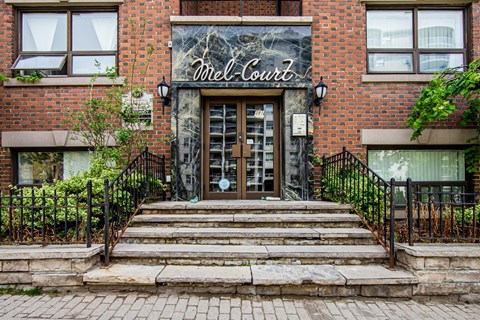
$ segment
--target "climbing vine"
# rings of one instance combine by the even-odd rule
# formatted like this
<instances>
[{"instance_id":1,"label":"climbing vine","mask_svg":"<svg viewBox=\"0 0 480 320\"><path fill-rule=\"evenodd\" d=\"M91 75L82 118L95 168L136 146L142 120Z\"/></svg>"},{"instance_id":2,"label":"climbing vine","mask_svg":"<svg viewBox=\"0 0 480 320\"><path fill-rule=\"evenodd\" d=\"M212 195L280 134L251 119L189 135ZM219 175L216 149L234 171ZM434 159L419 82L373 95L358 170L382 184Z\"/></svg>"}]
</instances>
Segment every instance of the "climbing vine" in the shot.
<instances>
[{"instance_id":1,"label":"climbing vine","mask_svg":"<svg viewBox=\"0 0 480 320\"><path fill-rule=\"evenodd\" d=\"M467 127L472 127L476 129L476 135L466 141L471 145L466 151L466 163L468 172L474 172L478 170L478 164L480 160L480 98L478 94L480 93L480 58L465 66L454 68L448 68L435 76L428 86L422 91L410 115L407 120L407 127L412 128L413 132L411 140L417 139L429 125L438 121L443 121L450 117L454 112L460 109L464 110L461 117L461 125Z\"/></svg>"}]
</instances>

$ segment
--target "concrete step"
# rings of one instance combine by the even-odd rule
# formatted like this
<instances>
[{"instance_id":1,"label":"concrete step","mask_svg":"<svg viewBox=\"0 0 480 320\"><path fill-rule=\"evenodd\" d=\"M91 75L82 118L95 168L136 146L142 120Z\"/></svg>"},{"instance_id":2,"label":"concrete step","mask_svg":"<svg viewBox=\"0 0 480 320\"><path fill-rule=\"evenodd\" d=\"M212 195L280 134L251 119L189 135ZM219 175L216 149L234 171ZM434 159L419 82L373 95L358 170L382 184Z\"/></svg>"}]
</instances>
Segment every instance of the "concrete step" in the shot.
<instances>
[{"instance_id":1,"label":"concrete step","mask_svg":"<svg viewBox=\"0 0 480 320\"><path fill-rule=\"evenodd\" d=\"M122 238L122 243L147 243L170 244L222 244L245 245L292 245L296 244L315 245L338 244L355 244L359 245L376 244L376 241L370 231L359 228L189 228L181 227L177 228L173 227L160 228L156 227L131 227L127 229Z\"/></svg>"},{"instance_id":2,"label":"concrete step","mask_svg":"<svg viewBox=\"0 0 480 320\"><path fill-rule=\"evenodd\" d=\"M195 293L255 294L260 295L298 295L340 297L358 296L375 297L391 297L411 298L413 291L413 287L417 282L417 278L408 272L402 271L391 271L383 266L375 265L354 266L350 265L287 265L281 264L273 265L226 266L158 265L154 266L113 264L107 268L97 268L86 273L83 279L90 289L112 288L133 290L146 290L159 292L172 291Z\"/></svg>"},{"instance_id":3,"label":"concrete step","mask_svg":"<svg viewBox=\"0 0 480 320\"><path fill-rule=\"evenodd\" d=\"M358 227L362 220L355 214L336 213L329 214L319 213L297 214L288 213L284 214L252 214L237 213L233 214L143 214L135 216L130 226L182 227L257 227L332 227L343 228Z\"/></svg>"},{"instance_id":4,"label":"concrete step","mask_svg":"<svg viewBox=\"0 0 480 320\"><path fill-rule=\"evenodd\" d=\"M137 244L119 243L111 254L111 259L116 262L135 264L157 265L161 264L170 265L180 265L184 264L195 265L239 265L284 264L339 264L354 265L383 263L387 262L387 255L384 249L378 245L317 245L313 246L305 245L211 245L189 244Z\"/></svg>"},{"instance_id":5,"label":"concrete step","mask_svg":"<svg viewBox=\"0 0 480 320\"><path fill-rule=\"evenodd\" d=\"M331 213L349 213L352 206L322 201L292 201L294 202L278 201L250 200L223 200L219 201L211 200L209 201L201 201L196 203L182 202L176 202L168 201L142 205L141 209L143 214L232 214L239 213L262 214L272 214L287 213L306 214L317 213L321 212L326 214Z\"/></svg>"}]
</instances>

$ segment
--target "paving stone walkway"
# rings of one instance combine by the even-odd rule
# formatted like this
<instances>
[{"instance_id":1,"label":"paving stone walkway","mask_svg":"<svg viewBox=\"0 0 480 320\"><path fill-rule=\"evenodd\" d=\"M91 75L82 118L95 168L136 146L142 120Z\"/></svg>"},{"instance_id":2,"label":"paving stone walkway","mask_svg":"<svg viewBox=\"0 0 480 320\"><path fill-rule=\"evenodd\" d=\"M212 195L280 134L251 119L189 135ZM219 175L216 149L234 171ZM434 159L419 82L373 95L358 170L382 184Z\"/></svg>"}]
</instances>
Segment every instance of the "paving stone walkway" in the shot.
<instances>
[{"instance_id":1,"label":"paving stone walkway","mask_svg":"<svg viewBox=\"0 0 480 320\"><path fill-rule=\"evenodd\" d=\"M450 303L439 301L422 302L399 300L361 299L319 299L250 297L207 296L167 294L154 295L135 293L90 293L85 292L72 294L28 296L24 295L0 295L0 319L109 319L186 319L253 319L298 319L302 320L331 319L366 319L370 320L383 319L479 319L480 304Z\"/></svg>"}]
</instances>

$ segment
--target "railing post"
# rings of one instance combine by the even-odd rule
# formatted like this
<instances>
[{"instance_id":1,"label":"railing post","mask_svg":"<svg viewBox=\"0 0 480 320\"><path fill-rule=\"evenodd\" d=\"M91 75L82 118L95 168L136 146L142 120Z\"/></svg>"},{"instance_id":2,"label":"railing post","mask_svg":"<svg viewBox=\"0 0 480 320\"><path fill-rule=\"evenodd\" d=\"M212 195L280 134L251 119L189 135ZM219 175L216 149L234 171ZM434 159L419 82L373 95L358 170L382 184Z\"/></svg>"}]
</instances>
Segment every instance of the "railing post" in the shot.
<instances>
[{"instance_id":1,"label":"railing post","mask_svg":"<svg viewBox=\"0 0 480 320\"><path fill-rule=\"evenodd\" d=\"M146 177L145 176L146 182L146 188L145 197L148 197L149 195L150 178L149 175L150 171L149 164L149 156L148 147L149 146L145 147L145 157L146 173L145 171Z\"/></svg>"},{"instance_id":2,"label":"railing post","mask_svg":"<svg viewBox=\"0 0 480 320\"><path fill-rule=\"evenodd\" d=\"M92 213L92 181L88 179L87 186L87 219L86 234L87 242L86 244L87 248L90 248L92 243L91 237L91 233Z\"/></svg>"},{"instance_id":3,"label":"railing post","mask_svg":"<svg viewBox=\"0 0 480 320\"><path fill-rule=\"evenodd\" d=\"M240 0L240 11L239 14L241 18L243 15L243 0Z\"/></svg>"},{"instance_id":4,"label":"railing post","mask_svg":"<svg viewBox=\"0 0 480 320\"><path fill-rule=\"evenodd\" d=\"M389 267L392 271L395 267L395 242L394 244L395 236L395 203L394 199L395 195L395 180L393 177L390 181L390 187L391 185L390 192L391 190L390 197L390 225L389 244L390 250L389 263Z\"/></svg>"},{"instance_id":5,"label":"railing post","mask_svg":"<svg viewBox=\"0 0 480 320\"><path fill-rule=\"evenodd\" d=\"M281 6L282 0L276 0L276 14L277 16L281 16Z\"/></svg>"},{"instance_id":6,"label":"railing post","mask_svg":"<svg viewBox=\"0 0 480 320\"><path fill-rule=\"evenodd\" d=\"M344 204L345 202L345 184L346 174L345 170L346 166L346 155L347 151L345 145L342 149L341 168L341 203Z\"/></svg>"},{"instance_id":7,"label":"railing post","mask_svg":"<svg viewBox=\"0 0 480 320\"><path fill-rule=\"evenodd\" d=\"M408 231L408 240L409 246L413 246L413 236L412 232L413 228L413 220L412 216L413 208L413 202L412 191L413 193L412 186L412 182L411 178L407 178L406 184L407 210Z\"/></svg>"},{"instance_id":8,"label":"railing post","mask_svg":"<svg viewBox=\"0 0 480 320\"><path fill-rule=\"evenodd\" d=\"M104 220L105 218L104 225L104 252L105 258L104 262L105 266L109 266L109 254L110 256L109 248L109 193L108 191L109 187L109 183L108 179L104 179Z\"/></svg>"},{"instance_id":9,"label":"railing post","mask_svg":"<svg viewBox=\"0 0 480 320\"><path fill-rule=\"evenodd\" d=\"M9 231L9 237L10 241L13 241L13 217L14 213L13 200L13 190L14 189L10 188L9 193L9 207L7 211L7 215L9 218L9 227L8 225ZM23 218L21 214L20 216L20 239L22 242L23 238L23 230L22 226ZM21 210L23 210L23 206L22 205ZM23 196L22 194L22 198L23 200Z\"/></svg>"},{"instance_id":10,"label":"railing post","mask_svg":"<svg viewBox=\"0 0 480 320\"><path fill-rule=\"evenodd\" d=\"M326 156L324 155L322 155L321 171L320 188L320 196L322 201L324 199L324 195L325 185L324 186L325 178L325 168Z\"/></svg>"}]
</instances>

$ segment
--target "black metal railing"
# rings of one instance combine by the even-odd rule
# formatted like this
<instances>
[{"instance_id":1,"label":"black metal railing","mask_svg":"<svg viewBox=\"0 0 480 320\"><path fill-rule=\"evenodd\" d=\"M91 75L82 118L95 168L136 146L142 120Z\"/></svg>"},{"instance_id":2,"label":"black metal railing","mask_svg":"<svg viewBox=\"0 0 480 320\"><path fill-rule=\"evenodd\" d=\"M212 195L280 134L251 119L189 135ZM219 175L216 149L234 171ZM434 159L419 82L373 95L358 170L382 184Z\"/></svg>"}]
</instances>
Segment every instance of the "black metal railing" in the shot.
<instances>
[{"instance_id":1,"label":"black metal railing","mask_svg":"<svg viewBox=\"0 0 480 320\"><path fill-rule=\"evenodd\" d=\"M86 243L88 247L92 243L91 220L91 198L92 186L90 181L86 186L87 190L86 194L63 192L53 191L34 186L11 188L8 193L0 193L0 243L29 244L54 244L77 243Z\"/></svg>"},{"instance_id":2,"label":"black metal railing","mask_svg":"<svg viewBox=\"0 0 480 320\"><path fill-rule=\"evenodd\" d=\"M384 247L389 255L389 260L390 268L394 267L395 260L394 233L395 207L394 200L395 182L393 178L389 183L383 179L344 147L341 153L328 157L323 157L322 162L322 184L321 195L322 199L331 200L344 203L348 202L362 219L365 225L370 229L377 239Z\"/></svg>"},{"instance_id":3,"label":"black metal railing","mask_svg":"<svg viewBox=\"0 0 480 320\"><path fill-rule=\"evenodd\" d=\"M189 15L194 16L302 16L302 0L180 0L180 11L183 16Z\"/></svg>"},{"instance_id":4,"label":"black metal railing","mask_svg":"<svg viewBox=\"0 0 480 320\"><path fill-rule=\"evenodd\" d=\"M110 260L110 253L119 240L126 228L137 212L140 205L148 199L160 199L165 197L164 185L165 181L165 161L163 156L157 156L148 152L148 147L143 152L132 161L120 174L120 175L110 182L106 178L104 182L104 218L105 222L104 233L104 244L105 264L108 265Z\"/></svg>"},{"instance_id":5,"label":"black metal railing","mask_svg":"<svg viewBox=\"0 0 480 320\"><path fill-rule=\"evenodd\" d=\"M90 247L92 243L105 243L105 260L108 265L111 250L115 245L142 203L149 199L160 199L165 198L164 186L165 180L165 162L164 158L152 154L146 149L138 156L114 179L110 183L106 178L104 182L103 201L97 197L93 201L92 190L92 180L87 181L85 189L73 192L65 191L61 193L55 188L49 185L12 188L8 193L0 193L0 243L33 244L63 244L82 243ZM95 227L92 229L92 218L95 219Z\"/></svg>"},{"instance_id":6,"label":"black metal railing","mask_svg":"<svg viewBox=\"0 0 480 320\"><path fill-rule=\"evenodd\" d=\"M414 182L410 179L407 179L406 186L406 224L405 222L397 228L398 237L400 241L405 241L412 245L416 242L478 242L480 239L480 193L471 193L465 192L465 187L462 182L455 185L450 184L439 187L439 183L428 187L423 183Z\"/></svg>"},{"instance_id":7,"label":"black metal railing","mask_svg":"<svg viewBox=\"0 0 480 320\"><path fill-rule=\"evenodd\" d=\"M322 182L321 195L322 199L351 204L364 223L372 232L389 253L390 267L394 267L395 259L395 242L407 242L411 245L420 242L480 242L480 193L466 193L467 185L466 181L445 181L439 182L413 181L409 178L405 181L398 182L392 179L388 182L383 179L365 164L351 153L344 148L341 153L328 157L322 157ZM397 216L395 212L400 213L404 218Z\"/></svg>"}]
</instances>

